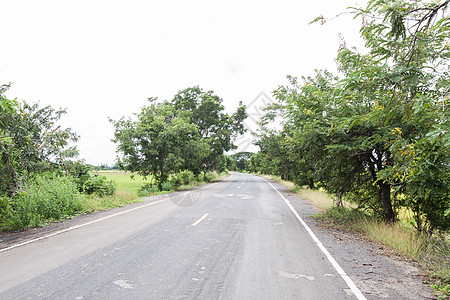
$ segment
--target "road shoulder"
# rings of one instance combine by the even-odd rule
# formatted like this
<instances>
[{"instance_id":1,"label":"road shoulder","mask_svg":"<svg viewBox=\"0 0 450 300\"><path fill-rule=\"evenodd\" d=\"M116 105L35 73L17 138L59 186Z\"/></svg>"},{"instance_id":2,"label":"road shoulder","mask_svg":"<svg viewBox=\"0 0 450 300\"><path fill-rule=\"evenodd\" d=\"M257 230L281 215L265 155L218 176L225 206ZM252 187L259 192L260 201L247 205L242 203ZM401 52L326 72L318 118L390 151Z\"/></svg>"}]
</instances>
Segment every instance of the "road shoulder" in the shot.
<instances>
[{"instance_id":1,"label":"road shoulder","mask_svg":"<svg viewBox=\"0 0 450 300\"><path fill-rule=\"evenodd\" d=\"M426 275L415 262L406 260L387 251L382 247L376 244L366 240L352 233L333 230L321 226L320 222L312 217L321 211L315 207L306 200L279 184L272 181L272 183L292 204L298 213L313 231L330 253L352 279L367 299L437 299L433 294L432 288L426 285Z\"/></svg>"}]
</instances>

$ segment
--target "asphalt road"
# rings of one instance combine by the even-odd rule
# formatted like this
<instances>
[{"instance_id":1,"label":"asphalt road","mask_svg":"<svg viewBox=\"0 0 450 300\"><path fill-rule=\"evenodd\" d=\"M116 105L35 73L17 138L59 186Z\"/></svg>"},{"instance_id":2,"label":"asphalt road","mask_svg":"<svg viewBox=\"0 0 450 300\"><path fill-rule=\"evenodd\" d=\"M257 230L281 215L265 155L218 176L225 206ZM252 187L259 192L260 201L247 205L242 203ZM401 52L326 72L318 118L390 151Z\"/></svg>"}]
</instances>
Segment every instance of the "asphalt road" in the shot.
<instances>
[{"instance_id":1,"label":"asphalt road","mask_svg":"<svg viewBox=\"0 0 450 300\"><path fill-rule=\"evenodd\" d=\"M0 299L358 299L364 299L352 281L322 246L286 199L269 183L260 177L236 173L220 182L211 184L186 192L166 195L153 202L146 202L137 206L122 209L118 215L113 214L59 234L0 252Z\"/></svg>"}]
</instances>

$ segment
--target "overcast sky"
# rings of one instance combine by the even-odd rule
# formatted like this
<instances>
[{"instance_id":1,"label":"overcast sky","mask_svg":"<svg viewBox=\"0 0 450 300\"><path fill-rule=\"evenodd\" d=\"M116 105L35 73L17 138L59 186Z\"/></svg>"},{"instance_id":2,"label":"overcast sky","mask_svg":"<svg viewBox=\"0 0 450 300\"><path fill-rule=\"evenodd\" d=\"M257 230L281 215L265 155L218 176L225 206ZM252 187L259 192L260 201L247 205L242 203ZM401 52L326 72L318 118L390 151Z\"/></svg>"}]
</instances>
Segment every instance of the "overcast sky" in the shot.
<instances>
[{"instance_id":1,"label":"overcast sky","mask_svg":"<svg viewBox=\"0 0 450 300\"><path fill-rule=\"evenodd\" d=\"M314 74L314 69L326 69L334 71L340 32L349 46L363 47L358 32L361 23L347 14L323 25L307 25L311 20L320 15L331 17L343 12L349 6L361 6L365 1L318 0L314 1L287 0L269 1L197 1L143 1L83 0L71 1L1 0L0 28L2 28L0 54L0 84L13 82L7 96L58 108L67 108L68 113L62 119L63 126L70 127L81 136L78 146L82 158L93 164L113 164L115 159L115 145L110 141L113 136L113 128L107 117L115 119L131 115L147 104L147 97L157 97L162 100L170 99L179 90L196 85L206 90L212 90L224 100L224 104L229 112L234 111L239 101L249 104L263 92L269 96L277 86L287 84L286 75L301 76Z\"/></svg>"}]
</instances>

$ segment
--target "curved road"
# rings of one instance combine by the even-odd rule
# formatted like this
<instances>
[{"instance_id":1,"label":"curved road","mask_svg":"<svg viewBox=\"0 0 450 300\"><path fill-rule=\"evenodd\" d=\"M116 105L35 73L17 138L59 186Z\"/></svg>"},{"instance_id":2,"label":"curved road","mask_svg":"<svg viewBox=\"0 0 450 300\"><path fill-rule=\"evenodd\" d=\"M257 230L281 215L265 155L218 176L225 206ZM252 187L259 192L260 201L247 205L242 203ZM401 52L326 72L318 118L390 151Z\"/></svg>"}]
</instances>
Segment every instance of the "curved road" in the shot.
<instances>
[{"instance_id":1,"label":"curved road","mask_svg":"<svg viewBox=\"0 0 450 300\"><path fill-rule=\"evenodd\" d=\"M0 299L358 299L364 299L352 281L308 230L289 203L270 183L257 176L234 173L223 181L211 184L186 192L166 195L153 202L145 202L137 206L53 236L13 248L0 250Z\"/></svg>"}]
</instances>

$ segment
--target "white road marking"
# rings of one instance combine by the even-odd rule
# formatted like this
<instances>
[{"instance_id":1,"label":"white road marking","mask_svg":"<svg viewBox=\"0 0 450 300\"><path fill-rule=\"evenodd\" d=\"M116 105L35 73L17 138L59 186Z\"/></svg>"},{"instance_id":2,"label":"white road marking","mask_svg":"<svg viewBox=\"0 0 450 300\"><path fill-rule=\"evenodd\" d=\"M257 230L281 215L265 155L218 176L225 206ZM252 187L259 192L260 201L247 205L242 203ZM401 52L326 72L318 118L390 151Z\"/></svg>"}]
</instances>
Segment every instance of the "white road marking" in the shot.
<instances>
[{"instance_id":1,"label":"white road marking","mask_svg":"<svg viewBox=\"0 0 450 300\"><path fill-rule=\"evenodd\" d=\"M31 243L55 236L60 234L66 232L76 229L108 219L114 217L133 211L139 209L143 208L160 203L164 201L167 201L169 199L164 199L153 202L137 207L124 211L111 215L98 219L85 223L78 225L72 226L68 228L37 238L20 243L11 246L6 248L0 249L0 253L3 252Z\"/></svg>"},{"instance_id":2,"label":"white road marking","mask_svg":"<svg viewBox=\"0 0 450 300\"><path fill-rule=\"evenodd\" d=\"M209 214L210 213L206 213L206 214L202 216L202 217L192 224L192 228L193 227L197 225L206 218Z\"/></svg>"},{"instance_id":3,"label":"white road marking","mask_svg":"<svg viewBox=\"0 0 450 300\"><path fill-rule=\"evenodd\" d=\"M366 300L365 296L362 293L358 288L353 281L345 272L320 241L303 219L299 215L293 206L270 182L263 178L261 178L265 181L276 191L290 209L306 230L319 248L324 254L335 269L341 277L347 284L355 296L360 300Z\"/></svg>"},{"instance_id":4,"label":"white road marking","mask_svg":"<svg viewBox=\"0 0 450 300\"><path fill-rule=\"evenodd\" d=\"M82 224L73 226L44 236L26 241L21 243L15 244L6 248L0 249L0 253L22 246L35 242L48 238L70 231L83 227L114 217L136 210L169 200L169 198L164 199L153 202L137 207L124 211L111 215ZM199 189L192 190L180 195L184 195L190 192L192 192L205 189L221 182L221 181L209 184ZM234 174L228 177L231 178Z\"/></svg>"}]
</instances>

